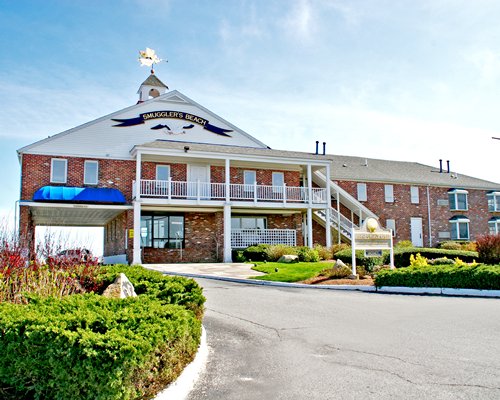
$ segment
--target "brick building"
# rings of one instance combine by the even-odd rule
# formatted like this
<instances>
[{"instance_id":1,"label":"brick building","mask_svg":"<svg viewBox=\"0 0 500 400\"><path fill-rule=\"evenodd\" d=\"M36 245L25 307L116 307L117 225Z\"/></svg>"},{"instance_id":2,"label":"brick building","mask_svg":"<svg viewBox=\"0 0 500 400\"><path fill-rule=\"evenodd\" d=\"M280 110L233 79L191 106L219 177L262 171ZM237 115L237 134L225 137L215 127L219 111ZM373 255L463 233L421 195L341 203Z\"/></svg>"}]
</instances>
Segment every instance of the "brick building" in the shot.
<instances>
[{"instance_id":1,"label":"brick building","mask_svg":"<svg viewBox=\"0 0 500 400\"><path fill-rule=\"evenodd\" d=\"M107 262L159 262L231 260L231 250L257 243L280 243L311 246L315 243L330 245L338 241L350 241L350 229L368 216L373 216L394 230L396 240L412 240L417 246L433 245L442 240L469 240L480 234L500 230L500 185L419 164L320 154L317 147L315 153L274 150L175 90L165 93L167 87L152 73L139 89L139 102L135 105L19 149L21 168L20 229L22 240L33 250L35 226L99 226L104 228L104 255Z\"/></svg>"}]
</instances>

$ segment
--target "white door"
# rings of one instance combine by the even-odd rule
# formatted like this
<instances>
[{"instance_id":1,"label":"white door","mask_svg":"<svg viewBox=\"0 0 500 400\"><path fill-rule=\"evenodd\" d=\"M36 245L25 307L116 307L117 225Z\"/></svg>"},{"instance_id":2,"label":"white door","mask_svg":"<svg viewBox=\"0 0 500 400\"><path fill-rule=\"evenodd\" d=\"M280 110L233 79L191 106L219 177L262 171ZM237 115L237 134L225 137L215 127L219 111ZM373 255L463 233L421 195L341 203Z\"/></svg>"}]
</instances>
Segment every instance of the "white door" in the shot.
<instances>
[{"instance_id":1,"label":"white door","mask_svg":"<svg viewBox=\"0 0 500 400\"><path fill-rule=\"evenodd\" d=\"M416 247L423 247L423 239L422 222L422 218L416 217L412 217L411 220L411 238L412 244Z\"/></svg>"},{"instance_id":2,"label":"white door","mask_svg":"<svg viewBox=\"0 0 500 400\"><path fill-rule=\"evenodd\" d=\"M198 198L198 196L205 199L210 197L210 179L209 166L205 165L190 164L188 170L188 183L187 192L189 198Z\"/></svg>"}]
</instances>

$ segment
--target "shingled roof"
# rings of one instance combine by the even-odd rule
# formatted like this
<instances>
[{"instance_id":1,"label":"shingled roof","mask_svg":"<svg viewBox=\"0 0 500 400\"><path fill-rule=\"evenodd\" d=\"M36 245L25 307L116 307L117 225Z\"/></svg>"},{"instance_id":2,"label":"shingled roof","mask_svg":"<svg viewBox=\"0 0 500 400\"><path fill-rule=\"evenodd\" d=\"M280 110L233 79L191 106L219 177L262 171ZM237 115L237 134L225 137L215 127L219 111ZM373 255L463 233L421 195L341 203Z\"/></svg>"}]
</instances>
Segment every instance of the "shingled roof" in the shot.
<instances>
[{"instance_id":1,"label":"shingled roof","mask_svg":"<svg viewBox=\"0 0 500 400\"><path fill-rule=\"evenodd\" d=\"M142 84L141 87L142 85L146 86L163 87L167 89L168 89L168 87L152 73Z\"/></svg>"}]
</instances>

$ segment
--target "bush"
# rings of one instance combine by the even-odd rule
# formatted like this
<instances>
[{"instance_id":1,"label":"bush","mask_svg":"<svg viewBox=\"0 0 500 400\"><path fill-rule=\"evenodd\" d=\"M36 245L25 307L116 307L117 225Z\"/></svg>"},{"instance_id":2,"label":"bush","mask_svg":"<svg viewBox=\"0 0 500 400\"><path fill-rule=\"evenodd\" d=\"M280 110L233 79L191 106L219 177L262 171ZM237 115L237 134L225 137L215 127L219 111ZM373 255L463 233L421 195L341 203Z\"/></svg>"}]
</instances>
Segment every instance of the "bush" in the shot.
<instances>
[{"instance_id":1,"label":"bush","mask_svg":"<svg viewBox=\"0 0 500 400\"><path fill-rule=\"evenodd\" d=\"M27 305L4 303L0 305L0 396L4 399L126 399L149 398L179 375L179 371L195 356L201 333L201 322L189 311L180 306L169 305L147 296L123 299L111 299L93 294L67 296L61 299L34 299Z\"/></svg>"},{"instance_id":2,"label":"bush","mask_svg":"<svg viewBox=\"0 0 500 400\"><path fill-rule=\"evenodd\" d=\"M398 248L409 248L413 247L413 243L409 240L404 240L400 241L393 247Z\"/></svg>"},{"instance_id":3,"label":"bush","mask_svg":"<svg viewBox=\"0 0 500 400\"><path fill-rule=\"evenodd\" d=\"M338 252L344 250L350 249L350 247L348 244L344 243L340 243L338 244L334 244L331 248L332 257Z\"/></svg>"},{"instance_id":4,"label":"bush","mask_svg":"<svg viewBox=\"0 0 500 400\"><path fill-rule=\"evenodd\" d=\"M101 288L102 292L110 283L112 283L121 272L125 273L135 288L137 295L144 295L159 300L165 304L174 304L182 306L191 311L199 318L202 316L205 299L202 293L201 287L192 279L182 277L168 276L156 271L151 271L139 266L115 265L111 266L102 267L100 275L102 281Z\"/></svg>"},{"instance_id":5,"label":"bush","mask_svg":"<svg viewBox=\"0 0 500 400\"><path fill-rule=\"evenodd\" d=\"M319 276L323 276L327 279L338 279L345 278L351 275L351 269L346 266L341 266L343 267L335 267L326 269L320 272Z\"/></svg>"},{"instance_id":6,"label":"bush","mask_svg":"<svg viewBox=\"0 0 500 400\"><path fill-rule=\"evenodd\" d=\"M441 249L450 250L462 250L462 246L460 243L456 242L451 242L451 241L449 242L444 242L439 245L440 250Z\"/></svg>"},{"instance_id":7,"label":"bush","mask_svg":"<svg viewBox=\"0 0 500 400\"><path fill-rule=\"evenodd\" d=\"M247 261L244 256L242 250L237 250L233 249L232 252L232 256L231 258L233 262L243 262Z\"/></svg>"},{"instance_id":8,"label":"bush","mask_svg":"<svg viewBox=\"0 0 500 400\"><path fill-rule=\"evenodd\" d=\"M316 250L319 256L320 260L328 260L332 259L332 255L333 255L331 248L330 249L324 246L317 244L314 246L314 250Z\"/></svg>"},{"instance_id":9,"label":"bush","mask_svg":"<svg viewBox=\"0 0 500 400\"><path fill-rule=\"evenodd\" d=\"M364 250L356 250L356 265L363 266L368 272L372 272L375 266L384 264L384 257L364 257ZM352 264L352 248L347 248L349 249L342 250L334 254L334 258L338 259L342 261L347 264ZM387 253L387 257L389 257L389 252L384 250L383 254Z\"/></svg>"},{"instance_id":10,"label":"bush","mask_svg":"<svg viewBox=\"0 0 500 400\"><path fill-rule=\"evenodd\" d=\"M281 244L277 244L279 245L270 245L266 250L267 257L267 261L277 261L284 255L297 255L297 251L295 247Z\"/></svg>"},{"instance_id":11,"label":"bush","mask_svg":"<svg viewBox=\"0 0 500 400\"><path fill-rule=\"evenodd\" d=\"M455 261L446 257L442 257L440 258L439 258L428 260L428 263L431 265L454 265L455 263Z\"/></svg>"},{"instance_id":12,"label":"bush","mask_svg":"<svg viewBox=\"0 0 500 400\"><path fill-rule=\"evenodd\" d=\"M500 233L495 235L485 235L478 238L477 243L477 248L479 256L479 260L485 263L490 264L500 264Z\"/></svg>"},{"instance_id":13,"label":"bush","mask_svg":"<svg viewBox=\"0 0 500 400\"><path fill-rule=\"evenodd\" d=\"M477 246L476 242L466 242L461 244L461 250L468 251L477 251Z\"/></svg>"},{"instance_id":14,"label":"bush","mask_svg":"<svg viewBox=\"0 0 500 400\"><path fill-rule=\"evenodd\" d=\"M309 249L311 248L304 246L302 246L297 248L297 254L300 262L318 262L320 259L318 252L314 249Z\"/></svg>"},{"instance_id":15,"label":"bush","mask_svg":"<svg viewBox=\"0 0 500 400\"><path fill-rule=\"evenodd\" d=\"M271 245L264 244L261 244L257 245L248 247L243 251L243 255L246 260L251 261L268 261L267 249L268 250L270 246Z\"/></svg>"},{"instance_id":16,"label":"bush","mask_svg":"<svg viewBox=\"0 0 500 400\"><path fill-rule=\"evenodd\" d=\"M500 290L500 266L473 265L446 265L404 268L396 270L382 270L378 272L375 278L375 283L376 287L387 286L429 287L454 288L465 288L487 290Z\"/></svg>"},{"instance_id":17,"label":"bush","mask_svg":"<svg viewBox=\"0 0 500 400\"><path fill-rule=\"evenodd\" d=\"M453 259L457 257L464 261L469 263L478 259L478 253L459 250L453 250L429 248L403 248L401 249L394 249L394 263L396 267L406 267L410 265L410 259L411 255L416 256L419 252L422 257L429 259L436 258L448 257ZM389 251L383 257L383 264L389 264Z\"/></svg>"}]
</instances>

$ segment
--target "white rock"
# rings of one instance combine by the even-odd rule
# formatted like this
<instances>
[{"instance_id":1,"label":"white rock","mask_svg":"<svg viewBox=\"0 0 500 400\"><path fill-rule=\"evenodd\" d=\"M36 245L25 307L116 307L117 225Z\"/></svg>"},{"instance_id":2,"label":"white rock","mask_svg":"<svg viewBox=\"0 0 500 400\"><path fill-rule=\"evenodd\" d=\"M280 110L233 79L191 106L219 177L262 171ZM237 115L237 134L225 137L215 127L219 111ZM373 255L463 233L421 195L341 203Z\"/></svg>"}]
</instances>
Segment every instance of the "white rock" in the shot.
<instances>
[{"instance_id":1,"label":"white rock","mask_svg":"<svg viewBox=\"0 0 500 400\"><path fill-rule=\"evenodd\" d=\"M120 274L111 285L108 286L103 293L103 297L117 298L136 297L137 295L135 291L134 287L124 273L120 273Z\"/></svg>"},{"instance_id":2,"label":"white rock","mask_svg":"<svg viewBox=\"0 0 500 400\"><path fill-rule=\"evenodd\" d=\"M296 255L282 255L278 261L280 263L289 263L298 262L298 256Z\"/></svg>"}]
</instances>

